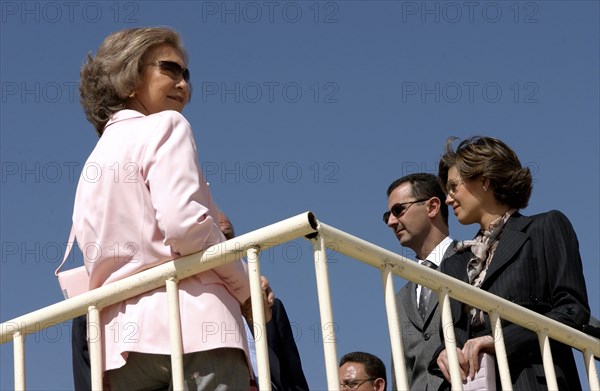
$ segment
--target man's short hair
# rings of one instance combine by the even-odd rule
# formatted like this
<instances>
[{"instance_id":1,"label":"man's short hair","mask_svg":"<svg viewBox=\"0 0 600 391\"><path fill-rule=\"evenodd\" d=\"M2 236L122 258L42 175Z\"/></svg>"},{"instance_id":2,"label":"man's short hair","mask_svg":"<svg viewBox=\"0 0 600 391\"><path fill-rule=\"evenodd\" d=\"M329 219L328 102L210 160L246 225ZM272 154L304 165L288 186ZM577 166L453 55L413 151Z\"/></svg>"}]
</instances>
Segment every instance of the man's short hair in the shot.
<instances>
[{"instance_id":1,"label":"man's short hair","mask_svg":"<svg viewBox=\"0 0 600 391\"><path fill-rule=\"evenodd\" d=\"M341 359L339 365L340 367L348 362L354 362L358 363L363 364L366 373L369 377L374 379L381 378L387 383L386 373L386 369L384 364L381 359L376 356L369 353L363 352L353 352L345 354Z\"/></svg>"},{"instance_id":2,"label":"man's short hair","mask_svg":"<svg viewBox=\"0 0 600 391\"><path fill-rule=\"evenodd\" d=\"M448 224L448 216L449 214L448 207L445 203L446 195L441 186L437 176L427 173L414 173L402 177L396 180L388 187L387 194L388 197L396 188L405 183L410 183L412 188L412 194L416 199L420 199L437 197L441 202L440 208L443 220L447 226Z\"/></svg>"}]
</instances>

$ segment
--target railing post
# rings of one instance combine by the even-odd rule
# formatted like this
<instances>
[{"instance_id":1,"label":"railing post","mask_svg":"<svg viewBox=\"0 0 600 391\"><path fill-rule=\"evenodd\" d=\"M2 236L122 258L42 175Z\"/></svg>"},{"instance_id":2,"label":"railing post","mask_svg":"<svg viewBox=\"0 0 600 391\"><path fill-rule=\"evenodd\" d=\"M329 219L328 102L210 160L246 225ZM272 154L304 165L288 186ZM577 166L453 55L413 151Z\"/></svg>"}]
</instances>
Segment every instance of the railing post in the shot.
<instances>
[{"instance_id":1,"label":"railing post","mask_svg":"<svg viewBox=\"0 0 600 391\"><path fill-rule=\"evenodd\" d=\"M494 339L495 353L499 371L499 375L501 382L502 390L508 391L512 391L512 384L506 350L503 337L503 333L501 324L501 320L497 311L490 311L489 314L491 322L492 334Z\"/></svg>"},{"instance_id":2,"label":"railing post","mask_svg":"<svg viewBox=\"0 0 600 391\"><path fill-rule=\"evenodd\" d=\"M91 370L91 382L92 390L96 391L104 389L103 388L102 342L102 330L100 322L100 310L94 305L88 307L88 322L87 329Z\"/></svg>"},{"instance_id":3,"label":"railing post","mask_svg":"<svg viewBox=\"0 0 600 391\"><path fill-rule=\"evenodd\" d=\"M594 357L590 349L584 349L583 353L584 355L584 360L588 376L590 388L593 391L600 391L600 385L597 370L594 361Z\"/></svg>"},{"instance_id":4,"label":"railing post","mask_svg":"<svg viewBox=\"0 0 600 391\"><path fill-rule=\"evenodd\" d=\"M543 366L547 384L549 390L558 390L558 388L550 345L550 341L546 330L542 330L537 333L543 360Z\"/></svg>"},{"instance_id":5,"label":"railing post","mask_svg":"<svg viewBox=\"0 0 600 391\"><path fill-rule=\"evenodd\" d=\"M443 289L442 291L438 292L439 302L442 306L442 311L441 316L442 320L442 324L445 346L447 354L451 379L452 390L457 391L461 391L463 390L459 364L458 359L457 347L453 321L451 311L449 292L447 289Z\"/></svg>"},{"instance_id":6,"label":"railing post","mask_svg":"<svg viewBox=\"0 0 600 391\"><path fill-rule=\"evenodd\" d=\"M15 390L25 390L25 353L24 351L25 337L20 331L16 331L13 336L14 362L14 382Z\"/></svg>"},{"instance_id":7,"label":"railing post","mask_svg":"<svg viewBox=\"0 0 600 391\"><path fill-rule=\"evenodd\" d=\"M169 329L171 352L171 361L172 373L173 389L179 391L184 389L183 352L183 347L181 323L180 308L178 283L176 279L172 277L166 280L166 289L168 304Z\"/></svg>"},{"instance_id":8,"label":"railing post","mask_svg":"<svg viewBox=\"0 0 600 391\"><path fill-rule=\"evenodd\" d=\"M248 270L250 286L253 320L253 325L248 325L254 327L255 344L256 348L258 372L259 390L271 391L270 368L268 357L268 350L266 332L266 326L263 302L263 292L261 287L260 274L260 267L258 254L259 248L255 246L247 249Z\"/></svg>"},{"instance_id":9,"label":"railing post","mask_svg":"<svg viewBox=\"0 0 600 391\"><path fill-rule=\"evenodd\" d=\"M510 374L502 375L508 366L499 317L535 332L538 336L544 362L545 376L550 388L557 388L549 337L569 345L583 352L591 390L600 391L597 369L593 357L600 357L600 345L596 339L561 323L440 273L433 277L434 272L396 254L317 221L315 217L309 212L238 237L240 247L217 254L224 263L239 259L250 246L256 248L249 252L252 296L257 300L262 297L258 259L258 251L308 234L313 241L321 327L328 332L324 342L324 350L329 389L336 391L339 387L336 347L335 326L333 319L327 264L325 237L336 242L336 251L379 269L385 268L382 278L387 301L386 305L391 341L396 337L401 338L400 321L397 317L391 272L416 283L430 282L439 295L442 312L442 322L449 363L453 389L462 389L462 384L450 304L450 291L455 299L477 308L492 308L490 312L501 379L504 389L510 388ZM25 336L83 314L88 306L88 330L93 390L102 389L102 344L103 334L100 324L100 309L151 290L167 285L172 297L178 299L177 281L210 269L211 264L218 256L209 250L179 258L175 268L175 261L171 261L59 303L54 304L5 322L0 323L0 343L14 342L14 389L25 389ZM261 304L255 304L254 318L265 324ZM269 376L268 366L258 372L267 374L260 379L268 380ZM269 361L262 358L259 347L259 358L264 364ZM395 362L402 361L397 358L399 354L393 352ZM261 385L261 389L269 389L270 383L266 386ZM397 370L402 371L404 366L398 365ZM168 277L174 278L171 282L165 282ZM181 328L178 314L178 328L180 333ZM395 347L401 344L392 342Z\"/></svg>"},{"instance_id":10,"label":"railing post","mask_svg":"<svg viewBox=\"0 0 600 391\"><path fill-rule=\"evenodd\" d=\"M396 380L396 385L398 390L409 390L404 354L404 349L402 340L400 323L394 289L392 267L390 264L386 264L382 272L382 279L388 323L393 361L394 365L394 373Z\"/></svg>"},{"instance_id":11,"label":"railing post","mask_svg":"<svg viewBox=\"0 0 600 391\"><path fill-rule=\"evenodd\" d=\"M324 336L323 338L323 345L328 386L329 391L339 390L339 377L337 361L335 326L333 318L326 253L325 238L319 233L313 240L314 258L319 306L321 322L321 330L324 331L331 325L331 331L328 335L333 343L326 343Z\"/></svg>"}]
</instances>

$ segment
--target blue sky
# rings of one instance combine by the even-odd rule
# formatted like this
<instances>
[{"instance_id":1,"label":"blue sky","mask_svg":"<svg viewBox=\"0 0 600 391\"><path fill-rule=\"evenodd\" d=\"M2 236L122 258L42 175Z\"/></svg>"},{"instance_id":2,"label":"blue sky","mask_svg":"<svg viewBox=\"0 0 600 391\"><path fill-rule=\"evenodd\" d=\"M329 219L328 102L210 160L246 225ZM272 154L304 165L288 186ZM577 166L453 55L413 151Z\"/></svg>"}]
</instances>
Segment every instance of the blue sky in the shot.
<instances>
[{"instance_id":1,"label":"blue sky","mask_svg":"<svg viewBox=\"0 0 600 391\"><path fill-rule=\"evenodd\" d=\"M526 215L558 208L569 217L578 234L592 313L600 318L599 205L600 10L598 1L449 2L433 1L211 1L39 2L1 1L0 49L1 107L0 120L1 181L0 197L2 258L0 265L0 322L62 300L53 272L67 240L75 190L82 165L98 139L78 104L78 73L88 51L94 51L107 34L122 28L165 25L180 31L189 52L194 95L184 113L194 128L202 167L218 204L230 216L238 235L311 209L325 223L409 257L414 255L401 248L380 217L386 206L385 188L396 178L415 171L434 172L448 136L492 135L509 143L534 173L534 191ZM299 240L274 248L263 255L262 270L288 309L311 389L326 389L326 382L310 242ZM330 272L339 355L352 350L367 350L391 362L379 271L332 252ZM70 356L70 324L66 323L27 337L26 354L29 390L60 390L72 388ZM12 345L1 345L0 390L12 389ZM455 238L471 238L478 228L461 226L451 216L451 230ZM405 282L397 278L396 290Z\"/></svg>"}]
</instances>

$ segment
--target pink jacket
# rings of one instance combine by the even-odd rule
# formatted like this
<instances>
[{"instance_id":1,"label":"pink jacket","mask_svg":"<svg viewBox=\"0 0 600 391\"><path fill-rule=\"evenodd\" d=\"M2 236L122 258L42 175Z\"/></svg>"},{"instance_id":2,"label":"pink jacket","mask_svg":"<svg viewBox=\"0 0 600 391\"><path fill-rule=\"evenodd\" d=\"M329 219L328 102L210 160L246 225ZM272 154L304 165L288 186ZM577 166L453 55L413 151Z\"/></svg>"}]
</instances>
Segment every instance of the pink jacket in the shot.
<instances>
[{"instance_id":1,"label":"pink jacket","mask_svg":"<svg viewBox=\"0 0 600 391\"><path fill-rule=\"evenodd\" d=\"M147 116L132 110L123 110L114 114L82 170L74 203L73 226L90 278L90 290L99 287L175 258L196 252L225 240L219 229L217 210L200 169L192 130L186 119L177 111L165 111ZM227 347L243 349L247 353L247 343L239 305L250 296L246 265L238 260L179 282L184 353ZM101 315L105 370L115 369L124 365L129 351L160 354L170 354L166 293L164 287L102 309Z\"/></svg>"}]
</instances>

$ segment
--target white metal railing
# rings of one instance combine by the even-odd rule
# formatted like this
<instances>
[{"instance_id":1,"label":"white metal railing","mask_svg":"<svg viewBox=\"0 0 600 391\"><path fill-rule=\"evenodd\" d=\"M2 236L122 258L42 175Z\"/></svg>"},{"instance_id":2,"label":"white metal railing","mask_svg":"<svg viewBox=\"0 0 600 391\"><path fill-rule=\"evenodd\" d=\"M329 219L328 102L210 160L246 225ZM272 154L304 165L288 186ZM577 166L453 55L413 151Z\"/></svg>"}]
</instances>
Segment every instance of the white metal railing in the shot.
<instances>
[{"instance_id":1,"label":"white metal railing","mask_svg":"<svg viewBox=\"0 0 600 391\"><path fill-rule=\"evenodd\" d=\"M38 310L0 324L0 343L14 342L14 385L17 390L25 390L25 364L24 337L28 334L87 313L93 390L102 390L100 320L100 311L107 306L156 288L166 284L169 300L170 337L172 349L171 357L174 389L183 389L181 334L177 288L177 281L222 264L235 261L247 255L252 302L254 325L264 330L265 320L261 298L259 253L263 250L305 236L313 242L315 268L322 330L326 330L334 321L330 293L326 254L328 248L375 267L381 270L393 358L398 389L409 389L404 360L392 273L437 291L442 308L442 324L452 324L449 299L453 298L488 312L492 321L497 360L503 389L508 390L512 388L500 322L502 318L536 332L539 337L546 377L550 389L557 387L549 344L550 337L582 351L591 389L600 391L600 387L593 357L600 357L600 341L579 331L462 282L318 221L312 213L307 212L210 247L204 251L177 259L89 292ZM328 389L339 390L336 343L323 343ZM443 329L448 351L453 390L462 390L452 326ZM266 338L261 338L257 343L259 388L263 390L271 390Z\"/></svg>"},{"instance_id":2,"label":"white metal railing","mask_svg":"<svg viewBox=\"0 0 600 391\"><path fill-rule=\"evenodd\" d=\"M537 333L542 351L544 367L549 389L558 389L548 342L548 337L580 350L583 354L591 390L600 391L598 376L593 357L600 357L600 341L582 332L458 280L339 230L319 222L318 233L328 241L328 246L343 254L378 268L382 269L386 307L395 311L396 305L393 284L387 275L391 268L394 274L435 290L442 306L442 324L453 324L450 309L450 297L487 312L496 326L493 328L497 358L503 391L512 389L501 328L499 322L500 317ZM459 372L458 358L456 353L453 327L443 327L444 337L448 353L453 390L462 390L462 383ZM408 389L406 372L404 365L394 365L398 389ZM402 355L402 342L396 336L390 335L392 342L392 353L394 361ZM399 330L398 313L390 314L388 309L389 331ZM334 379L328 379L329 389L337 389ZM326 362L326 366L336 364Z\"/></svg>"}]
</instances>

